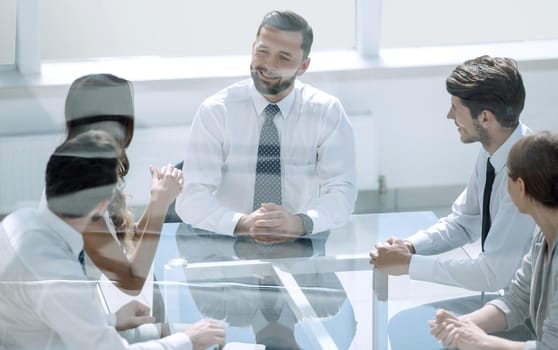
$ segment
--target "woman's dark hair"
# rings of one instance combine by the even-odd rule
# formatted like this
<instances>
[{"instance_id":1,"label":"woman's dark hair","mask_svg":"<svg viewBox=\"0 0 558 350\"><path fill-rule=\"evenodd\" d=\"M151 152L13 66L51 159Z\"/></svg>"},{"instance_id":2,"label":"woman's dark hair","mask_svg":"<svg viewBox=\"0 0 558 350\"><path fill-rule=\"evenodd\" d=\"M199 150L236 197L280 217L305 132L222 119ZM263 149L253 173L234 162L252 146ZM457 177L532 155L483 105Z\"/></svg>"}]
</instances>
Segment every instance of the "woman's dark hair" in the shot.
<instances>
[{"instance_id":1,"label":"woman's dark hair","mask_svg":"<svg viewBox=\"0 0 558 350\"><path fill-rule=\"evenodd\" d=\"M118 116L100 115L98 116L94 116L66 121L66 125L67 135L66 140L70 139L88 130L97 129L106 131L112 134L117 133L123 133L123 138L121 141L121 146L123 150L120 161L119 174L122 178L129 172L129 161L125 150L130 144L132 140L134 131L134 118L127 116ZM106 127L102 123L104 122L115 122L122 128L118 132L115 130L106 130Z\"/></svg>"},{"instance_id":2,"label":"woman's dark hair","mask_svg":"<svg viewBox=\"0 0 558 350\"><path fill-rule=\"evenodd\" d=\"M106 131L119 141L121 148L120 157L118 161L118 184L117 189L109 208L109 213L116 230L118 237L123 244L129 248L135 235L135 226L133 214L127 209L126 196L122 191L125 183L124 176L128 173L130 165L125 149L129 146L133 137L134 126L133 86L130 81L111 74L90 74L76 79L70 87L65 105L67 140L71 139L84 132L96 129Z\"/></svg>"},{"instance_id":3,"label":"woman's dark hair","mask_svg":"<svg viewBox=\"0 0 558 350\"><path fill-rule=\"evenodd\" d=\"M542 131L525 136L514 144L508 156L508 172L511 179L515 181L519 178L523 179L526 193L534 199L547 207L558 208L558 134L547 131Z\"/></svg>"},{"instance_id":4,"label":"woman's dark hair","mask_svg":"<svg viewBox=\"0 0 558 350\"><path fill-rule=\"evenodd\" d=\"M313 31L311 27L303 17L292 11L279 11L275 10L266 14L258 28L257 32L257 36L259 36L260 32L263 27L270 27L284 31L301 32L303 40L301 46L304 58L308 58L313 41Z\"/></svg>"},{"instance_id":5,"label":"woman's dark hair","mask_svg":"<svg viewBox=\"0 0 558 350\"><path fill-rule=\"evenodd\" d=\"M470 110L472 116L476 119L483 110L489 110L494 114L497 120L503 127L514 128L518 124L520 114L523 110L525 99L525 90L522 78L515 60L508 58L492 57L485 55L465 62L454 69L446 81L447 91L452 95L460 98L465 106Z\"/></svg>"}]
</instances>

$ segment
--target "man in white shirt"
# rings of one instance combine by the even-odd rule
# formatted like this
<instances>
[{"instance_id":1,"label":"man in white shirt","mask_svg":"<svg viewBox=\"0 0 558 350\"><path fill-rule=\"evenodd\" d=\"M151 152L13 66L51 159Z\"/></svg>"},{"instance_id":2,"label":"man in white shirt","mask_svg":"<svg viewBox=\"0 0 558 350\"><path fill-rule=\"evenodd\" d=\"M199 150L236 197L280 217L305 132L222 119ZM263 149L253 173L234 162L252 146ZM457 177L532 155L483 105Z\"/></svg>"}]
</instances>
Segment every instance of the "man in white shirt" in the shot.
<instances>
[{"instance_id":1,"label":"man in white shirt","mask_svg":"<svg viewBox=\"0 0 558 350\"><path fill-rule=\"evenodd\" d=\"M451 97L451 107L446 118L454 121L463 143L481 142L482 147L467 186L453 204L452 213L426 230L420 231L404 240L393 238L378 244L370 254L374 269L396 275L409 274L411 279L426 281L461 287L476 291L495 292L508 287L528 248L534 231L534 221L527 215L520 213L513 203L507 191L507 156L513 144L530 130L518 120L524 106L525 90L516 62L508 58L482 56L465 62L454 69L446 81L446 87ZM436 255L478 240L482 252L473 259L440 260ZM463 314L470 308L477 309L484 300L479 296L473 304L459 303L465 309L451 310ZM486 182L488 169L492 170L493 181L491 191ZM426 321L419 326L428 333ZM396 343L405 339L393 339Z\"/></svg>"},{"instance_id":2,"label":"man in white shirt","mask_svg":"<svg viewBox=\"0 0 558 350\"><path fill-rule=\"evenodd\" d=\"M356 198L356 170L353 132L344 109L336 98L297 80L308 69L310 62L309 54L313 38L312 30L304 18L290 11L272 11L265 16L258 30L256 39L252 46L251 78L232 85L205 100L199 108L191 127L184 162L184 190L176 201L176 211L183 220L195 227L226 235L248 236L259 242L272 243L285 241L298 236L322 231L344 224L350 218ZM280 199L260 202L257 187L260 162L259 155L262 145L261 137L269 105L278 107L272 127L277 130L279 151L274 161L280 164L278 185L272 185L268 182L264 188L274 188Z\"/></svg>"},{"instance_id":3,"label":"man in white shirt","mask_svg":"<svg viewBox=\"0 0 558 350\"><path fill-rule=\"evenodd\" d=\"M154 320L148 313L148 308L137 302L131 302L120 309L116 314L104 315L96 303L96 284L88 281L83 270L83 239L81 233L91 221L99 220L109 204L114 192L117 181L116 169L119 149L114 140L106 132L90 131L79 135L59 146L48 162L46 172L46 189L47 207L20 209L7 216L0 224L0 241L3 251L0 258L0 349L81 349L204 349L213 344L224 345L224 331L221 324L210 320L200 321L185 331L161 339L130 345L115 331L129 329Z\"/></svg>"}]
</instances>

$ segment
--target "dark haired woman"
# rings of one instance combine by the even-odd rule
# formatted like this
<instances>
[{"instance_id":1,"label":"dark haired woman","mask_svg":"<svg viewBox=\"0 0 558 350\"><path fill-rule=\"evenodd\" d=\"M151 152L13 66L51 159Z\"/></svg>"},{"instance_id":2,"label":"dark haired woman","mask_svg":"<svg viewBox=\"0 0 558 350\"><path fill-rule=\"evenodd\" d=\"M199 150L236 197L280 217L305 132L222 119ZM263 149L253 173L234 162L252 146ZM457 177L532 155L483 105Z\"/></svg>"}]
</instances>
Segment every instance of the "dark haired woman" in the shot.
<instances>
[{"instance_id":1,"label":"dark haired woman","mask_svg":"<svg viewBox=\"0 0 558 350\"><path fill-rule=\"evenodd\" d=\"M67 140L92 129L105 131L112 135L122 148L118 166L119 185L104 219L92 222L84 234L85 270L89 279L98 280L102 273L122 291L131 295L138 295L143 287L146 279L150 274L152 262L156 251L163 222L169 206L182 189L183 181L182 171L171 165L166 165L160 170L150 166L152 178L150 200L141 218L135 223L132 213L126 208L126 197L123 192L124 178L129 169L129 162L125 151L133 138L134 121L133 86L129 81L110 74L91 74L76 79L71 85L65 103L65 111Z\"/></svg>"},{"instance_id":2,"label":"dark haired woman","mask_svg":"<svg viewBox=\"0 0 558 350\"><path fill-rule=\"evenodd\" d=\"M558 345L558 256L556 235L558 231L558 133L541 132L526 136L518 141L511 149L508 159L509 176L508 181L508 190L513 201L520 211L533 217L537 225L531 246L513 280L509 292L502 298L490 302L477 311L458 317L445 310L439 310L436 314L436 319L431 322L431 333L447 347L463 349L556 349ZM534 334L523 341L514 341L487 334L499 331L511 329L527 321L528 319Z\"/></svg>"}]
</instances>

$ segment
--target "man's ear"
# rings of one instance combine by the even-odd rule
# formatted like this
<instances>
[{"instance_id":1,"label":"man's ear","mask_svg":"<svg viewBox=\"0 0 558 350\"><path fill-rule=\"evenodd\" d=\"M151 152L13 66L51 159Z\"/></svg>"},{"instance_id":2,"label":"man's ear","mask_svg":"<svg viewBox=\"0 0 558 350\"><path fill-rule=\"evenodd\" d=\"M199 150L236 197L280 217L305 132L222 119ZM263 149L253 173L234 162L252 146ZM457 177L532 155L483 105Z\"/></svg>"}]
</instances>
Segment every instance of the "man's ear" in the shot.
<instances>
[{"instance_id":1,"label":"man's ear","mask_svg":"<svg viewBox=\"0 0 558 350\"><path fill-rule=\"evenodd\" d=\"M525 197L526 196L525 185L524 180L520 177L518 177L516 181L517 181L519 188L519 193L521 197Z\"/></svg>"},{"instance_id":2,"label":"man's ear","mask_svg":"<svg viewBox=\"0 0 558 350\"><path fill-rule=\"evenodd\" d=\"M310 57L306 57L308 58L305 58L297 71L297 76L300 76L305 73L309 66L311 61Z\"/></svg>"},{"instance_id":3,"label":"man's ear","mask_svg":"<svg viewBox=\"0 0 558 350\"><path fill-rule=\"evenodd\" d=\"M484 126L487 127L489 123L491 123L494 121L496 121L496 118L494 114L489 110L482 110L478 117L478 121Z\"/></svg>"}]
</instances>

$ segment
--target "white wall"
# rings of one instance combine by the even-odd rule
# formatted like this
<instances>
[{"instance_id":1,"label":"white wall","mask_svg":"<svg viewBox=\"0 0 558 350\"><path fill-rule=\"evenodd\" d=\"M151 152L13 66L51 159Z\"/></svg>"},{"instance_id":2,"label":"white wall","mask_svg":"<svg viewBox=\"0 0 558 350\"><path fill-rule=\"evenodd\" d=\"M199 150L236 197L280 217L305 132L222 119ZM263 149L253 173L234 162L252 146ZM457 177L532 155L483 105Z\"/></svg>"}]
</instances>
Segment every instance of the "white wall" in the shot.
<instances>
[{"instance_id":1,"label":"white wall","mask_svg":"<svg viewBox=\"0 0 558 350\"><path fill-rule=\"evenodd\" d=\"M388 188L415 188L465 184L479 148L479 144L461 145L454 124L445 118L450 102L443 83L453 66L440 66L435 68L393 69L366 69L341 72L309 72L304 76L304 80L338 96L351 116L357 137L360 189L376 189L378 174L386 175ZM63 102L68 88L67 84L42 85L38 83L2 85L0 81L0 168L0 213L10 210L24 202L38 200L43 179L41 161L29 168L29 159L33 157L46 160L53 146L61 140L63 127ZM146 168L151 162L158 166L180 160L187 127L202 99L237 79L231 78L177 79L135 82L137 125L135 137L129 151L132 167L128 180L128 192L134 194L132 205L142 205L148 199L149 173ZM527 100L522 120L535 129L548 129L558 131L558 121L555 103L558 99L558 61L527 61L520 63L527 91ZM32 189L32 193L23 193L20 198L2 199L4 193L13 192L13 188ZM17 139L25 144L32 144L31 140L44 140L33 147L12 148ZM12 178L5 174L8 167L11 173L27 175ZM47 136L22 136L30 132ZM18 157L10 157L14 151Z\"/></svg>"}]
</instances>

